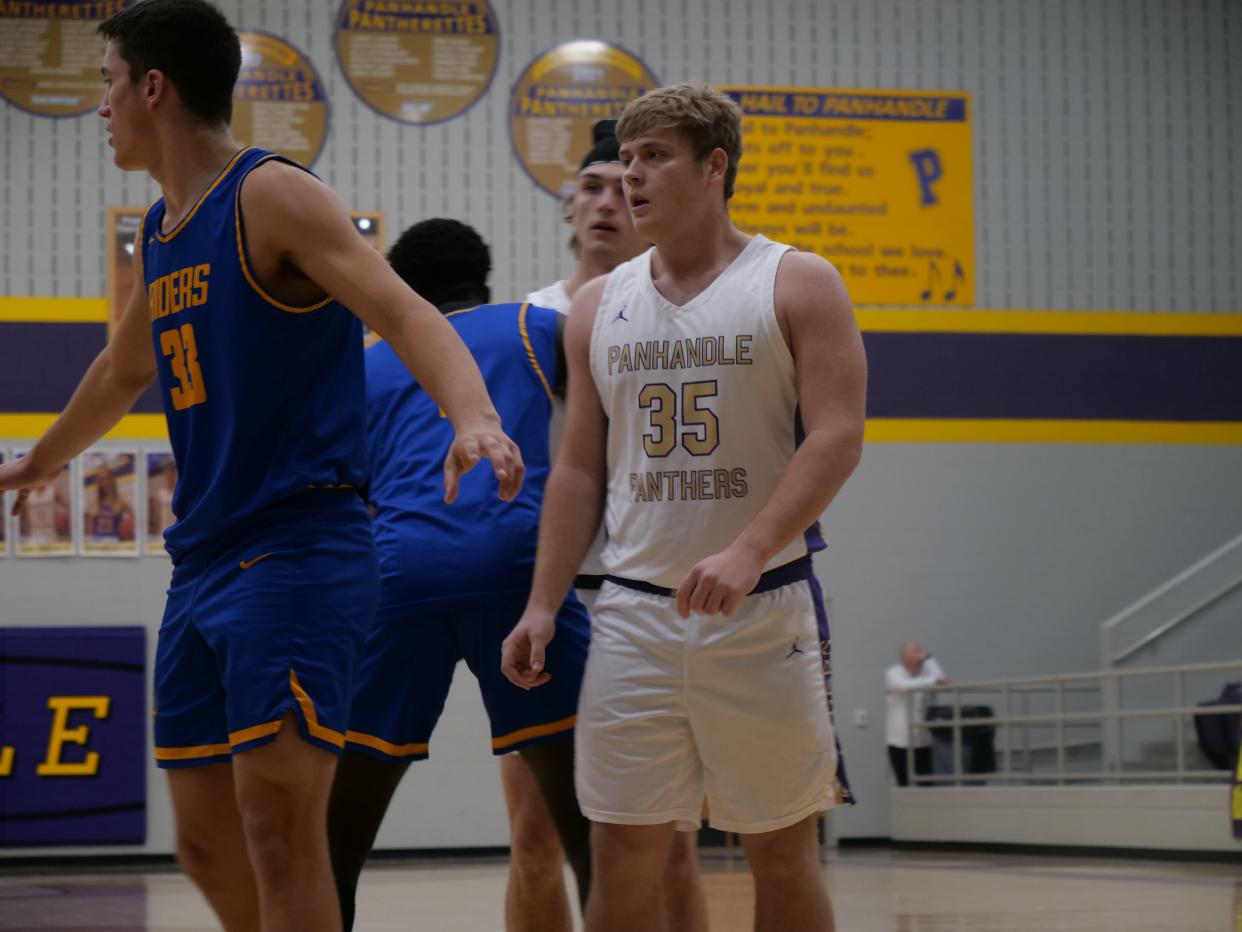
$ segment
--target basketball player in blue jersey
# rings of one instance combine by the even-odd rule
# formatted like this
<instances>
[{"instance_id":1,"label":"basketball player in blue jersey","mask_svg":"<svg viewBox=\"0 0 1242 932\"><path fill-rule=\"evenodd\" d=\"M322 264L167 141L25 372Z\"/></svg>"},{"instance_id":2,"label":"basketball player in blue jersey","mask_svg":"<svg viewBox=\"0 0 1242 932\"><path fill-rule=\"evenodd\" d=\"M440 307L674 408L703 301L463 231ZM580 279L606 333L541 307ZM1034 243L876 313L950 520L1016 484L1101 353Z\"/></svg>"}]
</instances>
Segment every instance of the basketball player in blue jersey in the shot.
<instances>
[{"instance_id":1,"label":"basketball player in blue jersey","mask_svg":"<svg viewBox=\"0 0 1242 932\"><path fill-rule=\"evenodd\" d=\"M817 521L858 463L862 448L866 367L862 344L842 281L829 262L735 229L727 211L741 151L741 114L731 100L707 88L679 85L654 91L628 104L618 125L624 187L636 230L655 248L584 286L574 300L565 336L570 386L565 437L547 487L532 594L521 620L505 643L503 669L515 684L536 689L557 673L545 650L556 633L554 612L604 514L609 535L603 556L608 575L594 608L590 653L581 693L576 741L576 788L583 811L592 822L593 882L586 920L587 932L664 929L656 895L676 829L697 825L700 801L706 794L712 825L741 834L755 879L757 931L824 932L834 924L816 849L819 813L849 799L833 733L827 685L829 632L810 554L824 546Z\"/></svg>"},{"instance_id":2,"label":"basketball player in blue jersey","mask_svg":"<svg viewBox=\"0 0 1242 932\"><path fill-rule=\"evenodd\" d=\"M241 55L237 35L218 10L201 0L142 0L104 22L103 117L118 167L149 172L164 194L145 214L133 252L138 286L111 341L90 367L63 414L25 458L0 468L0 489L20 488L17 503L112 427L157 377L180 475L166 544L175 564L155 660L155 757L168 772L180 861L230 932L337 932L341 920L327 851L326 808L337 755L343 747L354 668L377 601L378 573L370 522L358 493L368 478L361 320L385 338L444 411L455 430L444 465L445 498L456 498L460 476L482 456L492 459L500 499L513 499L523 478L520 454L504 433L472 357L440 314L408 288L357 234L339 201L316 177L282 158L238 145L228 129Z\"/></svg>"},{"instance_id":3,"label":"basketball player in blue jersey","mask_svg":"<svg viewBox=\"0 0 1242 932\"><path fill-rule=\"evenodd\" d=\"M490 250L474 230L454 220L438 219L420 222L402 234L388 256L393 268L407 284L440 308L474 356L511 436L519 444L527 472L521 492L511 503L498 501L488 476L466 476L455 504L446 507L438 490L443 454L453 436L431 396L412 379L389 344L380 340L366 350L367 426L374 471L369 493L381 571L380 605L363 653L342 760L336 774L329 809L329 840L346 930L353 926L357 881L396 788L413 761L425 759L459 660L464 660L478 680L491 725L493 753L517 753L531 774L574 870L583 902L589 887L589 825L578 809L573 787L573 728L590 627L584 607L568 588L557 615L557 676L544 695L523 691L507 681L498 667L501 643L519 617L529 592L543 487L549 469L548 434L552 397L563 392L565 368L561 348L561 314L526 304L489 304ZM513 819L511 872L505 912L507 932L571 932L572 922L567 901L547 912L533 907L528 887L547 887L550 878L518 874L530 818ZM563 857L546 866L563 890Z\"/></svg>"}]
</instances>

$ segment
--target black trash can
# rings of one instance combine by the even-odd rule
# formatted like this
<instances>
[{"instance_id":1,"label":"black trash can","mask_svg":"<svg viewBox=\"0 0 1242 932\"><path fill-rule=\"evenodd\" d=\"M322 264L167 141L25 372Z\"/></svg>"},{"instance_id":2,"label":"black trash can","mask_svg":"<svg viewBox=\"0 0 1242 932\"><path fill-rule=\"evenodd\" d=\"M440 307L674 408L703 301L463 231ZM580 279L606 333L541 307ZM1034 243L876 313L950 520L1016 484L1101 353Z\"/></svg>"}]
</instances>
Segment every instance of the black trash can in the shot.
<instances>
[{"instance_id":1,"label":"black trash can","mask_svg":"<svg viewBox=\"0 0 1242 932\"><path fill-rule=\"evenodd\" d=\"M962 725L962 771L964 775L993 773L996 769L995 736L996 729L994 725ZM954 716L953 707L946 705L928 705L926 712L926 719L932 739L932 770L934 775L952 775L954 771L953 727L935 727L933 722L951 720ZM960 707L961 719L982 718L992 718L994 714L992 707L984 705L969 705ZM959 785L984 785L987 781L963 779ZM956 784L938 781L931 785L943 786Z\"/></svg>"}]
</instances>

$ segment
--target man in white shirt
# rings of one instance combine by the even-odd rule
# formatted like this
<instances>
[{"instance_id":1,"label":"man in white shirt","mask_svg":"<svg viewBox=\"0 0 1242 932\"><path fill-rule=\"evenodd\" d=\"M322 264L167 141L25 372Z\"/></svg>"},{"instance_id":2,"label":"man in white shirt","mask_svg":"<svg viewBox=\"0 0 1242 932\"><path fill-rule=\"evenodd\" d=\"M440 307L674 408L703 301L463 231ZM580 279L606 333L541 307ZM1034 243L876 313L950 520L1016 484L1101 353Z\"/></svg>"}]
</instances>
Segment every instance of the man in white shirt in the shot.
<instances>
[{"instance_id":1,"label":"man in white shirt","mask_svg":"<svg viewBox=\"0 0 1242 932\"><path fill-rule=\"evenodd\" d=\"M924 721L927 702L927 689L951 682L937 662L918 642L910 641L903 645L899 653L900 662L890 667L885 674L887 707L886 730L889 759L898 785L905 788L909 783L907 748L913 747L915 773L921 775L931 773L931 738L927 729L910 725Z\"/></svg>"}]
</instances>

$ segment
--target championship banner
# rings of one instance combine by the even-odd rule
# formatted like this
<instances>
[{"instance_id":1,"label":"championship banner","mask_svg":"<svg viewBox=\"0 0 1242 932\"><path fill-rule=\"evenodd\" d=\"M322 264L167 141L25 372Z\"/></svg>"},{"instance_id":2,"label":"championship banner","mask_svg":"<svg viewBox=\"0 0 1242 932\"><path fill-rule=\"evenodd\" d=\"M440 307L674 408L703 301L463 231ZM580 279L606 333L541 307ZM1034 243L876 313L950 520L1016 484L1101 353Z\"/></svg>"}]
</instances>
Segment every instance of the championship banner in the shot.
<instances>
[{"instance_id":1,"label":"championship banner","mask_svg":"<svg viewBox=\"0 0 1242 932\"><path fill-rule=\"evenodd\" d=\"M970 306L974 303L973 179L969 96L960 91L943 92L744 87L721 87L743 110L744 147L730 211L736 225L747 233L764 235L830 259L842 275L855 305Z\"/></svg>"},{"instance_id":2,"label":"championship banner","mask_svg":"<svg viewBox=\"0 0 1242 932\"><path fill-rule=\"evenodd\" d=\"M100 105L103 90L100 71L106 42L96 33L99 24L126 6L126 0L0 0L0 95L21 109L37 115L60 117L76 116L92 112Z\"/></svg>"},{"instance_id":3,"label":"championship banner","mask_svg":"<svg viewBox=\"0 0 1242 932\"><path fill-rule=\"evenodd\" d=\"M572 192L581 159L593 146L592 126L601 119L617 119L628 102L660 85L656 78L638 58L617 46L598 40L573 40L541 54L526 68L512 89L509 111L509 128L514 151L524 170L541 189L561 198Z\"/></svg>"},{"instance_id":4,"label":"championship banner","mask_svg":"<svg viewBox=\"0 0 1242 932\"><path fill-rule=\"evenodd\" d=\"M321 152L328 129L328 104L324 85L313 65L303 53L283 39L266 33L251 31L239 33L243 62L234 91L232 131L240 142L279 153L308 168Z\"/></svg>"},{"instance_id":5,"label":"championship banner","mask_svg":"<svg viewBox=\"0 0 1242 932\"><path fill-rule=\"evenodd\" d=\"M343 0L336 19L335 46L342 71L355 93L378 113L405 123L424 125L450 120L471 107L490 86L499 58L499 31L497 15L488 0L441 0L432 4L421 0Z\"/></svg>"},{"instance_id":6,"label":"championship banner","mask_svg":"<svg viewBox=\"0 0 1242 932\"><path fill-rule=\"evenodd\" d=\"M147 707L144 627L65 628L0 628L0 847L53 845L142 844L146 835Z\"/></svg>"}]
</instances>

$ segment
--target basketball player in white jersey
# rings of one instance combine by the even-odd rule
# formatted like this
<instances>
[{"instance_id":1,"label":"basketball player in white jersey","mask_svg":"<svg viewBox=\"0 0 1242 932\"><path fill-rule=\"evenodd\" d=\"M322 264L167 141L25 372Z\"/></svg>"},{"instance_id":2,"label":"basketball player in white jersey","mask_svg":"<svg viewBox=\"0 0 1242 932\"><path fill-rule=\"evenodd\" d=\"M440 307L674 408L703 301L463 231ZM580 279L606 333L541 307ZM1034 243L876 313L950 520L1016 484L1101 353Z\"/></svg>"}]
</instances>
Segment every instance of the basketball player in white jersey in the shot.
<instances>
[{"instance_id":1,"label":"basketball player in white jersey","mask_svg":"<svg viewBox=\"0 0 1242 932\"><path fill-rule=\"evenodd\" d=\"M572 229L571 245L577 261L572 275L527 295L526 301L568 315L573 296L588 282L645 251L651 245L635 232L621 184L622 172L615 120L601 120L593 126L593 147L582 160L565 216ZM554 825L530 769L518 754L501 757L500 766L512 837L524 843L512 850L509 886L506 892L506 914L510 929L523 928L535 916L539 929L554 932L571 929L569 902L562 867L564 856ZM697 861L697 837L691 833L680 833L663 879L664 905L668 926L683 932L707 932L707 905ZM603 545L602 530L581 562L574 583L581 600L590 608L603 581L605 571L600 555ZM565 430L563 403L554 401L550 441L554 452Z\"/></svg>"},{"instance_id":2,"label":"basketball player in white jersey","mask_svg":"<svg viewBox=\"0 0 1242 932\"><path fill-rule=\"evenodd\" d=\"M825 695L828 633L821 592L810 568L810 553L824 546L816 522L860 461L867 366L844 283L828 261L737 230L726 212L741 150L740 112L729 99L709 89L680 84L650 93L629 104L618 126L627 199L636 230L656 248L585 285L575 297L566 334L569 377L567 431L547 487L533 589L525 613L504 645L503 668L513 682L533 689L557 673L543 667L556 609L604 512L609 539L603 557L609 574L597 602L577 727L577 790L581 807L593 824L594 876L586 923L589 932L663 928L657 887L677 829L697 825L700 801L706 794L712 825L741 834L756 883L756 929L765 932L832 929L832 914L817 855L818 813L848 799Z\"/></svg>"}]
</instances>

